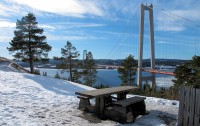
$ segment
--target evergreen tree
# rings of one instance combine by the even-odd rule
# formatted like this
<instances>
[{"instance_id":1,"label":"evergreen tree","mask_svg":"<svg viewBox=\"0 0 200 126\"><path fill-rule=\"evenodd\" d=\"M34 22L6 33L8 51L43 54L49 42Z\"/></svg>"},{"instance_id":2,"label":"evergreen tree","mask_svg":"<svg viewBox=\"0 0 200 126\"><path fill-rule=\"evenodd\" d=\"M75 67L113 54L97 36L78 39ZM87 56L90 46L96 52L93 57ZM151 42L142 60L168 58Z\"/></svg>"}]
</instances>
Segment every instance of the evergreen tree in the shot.
<instances>
[{"instance_id":1,"label":"evergreen tree","mask_svg":"<svg viewBox=\"0 0 200 126\"><path fill-rule=\"evenodd\" d=\"M175 73L175 77L176 79L172 81L174 82L174 86L177 90L180 86L191 86L200 87L200 56L194 56L191 61L188 62L184 64L177 67L174 72Z\"/></svg>"},{"instance_id":2,"label":"evergreen tree","mask_svg":"<svg viewBox=\"0 0 200 126\"><path fill-rule=\"evenodd\" d=\"M57 72L55 76L55 78L60 79L61 79L60 74Z\"/></svg>"},{"instance_id":3,"label":"evergreen tree","mask_svg":"<svg viewBox=\"0 0 200 126\"><path fill-rule=\"evenodd\" d=\"M92 87L93 85L96 81L96 73L97 73L95 61L94 62L93 56L91 52L88 52L86 56L86 58L84 62L84 66L83 75L84 75L83 79L84 83L83 81L84 84Z\"/></svg>"},{"instance_id":4,"label":"evergreen tree","mask_svg":"<svg viewBox=\"0 0 200 126\"><path fill-rule=\"evenodd\" d=\"M73 69L72 72L72 76L73 80L72 78L73 82L80 83L81 83L79 79L81 78L81 74L79 73L77 69Z\"/></svg>"},{"instance_id":5,"label":"evergreen tree","mask_svg":"<svg viewBox=\"0 0 200 126\"><path fill-rule=\"evenodd\" d=\"M22 17L22 19L21 20L17 20L16 25L16 29L18 29L14 31L14 37L11 41L10 43L11 47L9 48L7 48L10 53L15 53L13 56L18 59L22 59L22 61L27 62L29 62L30 66L30 69L31 73L35 73L34 72L33 68L34 62L43 61L47 61L48 53L51 49L51 46L46 43L48 42L45 42L46 36L43 36L43 29L39 28L38 29L36 18L33 13L30 13L26 16Z\"/></svg>"},{"instance_id":6,"label":"evergreen tree","mask_svg":"<svg viewBox=\"0 0 200 126\"><path fill-rule=\"evenodd\" d=\"M122 65L123 66L118 68L118 72L120 75L119 77L122 81L121 85L124 86L124 85L129 86L135 85L134 84L136 72L136 68L135 70L136 65L136 61L135 61L133 56L131 55L129 55L124 61L123 59Z\"/></svg>"},{"instance_id":7,"label":"evergreen tree","mask_svg":"<svg viewBox=\"0 0 200 126\"><path fill-rule=\"evenodd\" d=\"M43 72L43 76L47 76L47 72Z\"/></svg>"},{"instance_id":8,"label":"evergreen tree","mask_svg":"<svg viewBox=\"0 0 200 126\"><path fill-rule=\"evenodd\" d=\"M35 69L33 73L33 74L40 75L41 75L40 72L40 70L39 69Z\"/></svg>"},{"instance_id":9,"label":"evergreen tree","mask_svg":"<svg viewBox=\"0 0 200 126\"><path fill-rule=\"evenodd\" d=\"M62 62L62 64L58 65L57 64L57 68L60 68L64 70L68 70L66 71L69 72L69 80L74 82L76 81L77 83L80 76L77 76L78 72L77 70L78 68L78 64L79 64L77 59L75 59L79 56L79 52L76 49L71 43L72 42L67 41L67 42L64 48L61 48L61 51L62 57L58 58L59 57L54 57L55 60L61 60Z\"/></svg>"}]
</instances>

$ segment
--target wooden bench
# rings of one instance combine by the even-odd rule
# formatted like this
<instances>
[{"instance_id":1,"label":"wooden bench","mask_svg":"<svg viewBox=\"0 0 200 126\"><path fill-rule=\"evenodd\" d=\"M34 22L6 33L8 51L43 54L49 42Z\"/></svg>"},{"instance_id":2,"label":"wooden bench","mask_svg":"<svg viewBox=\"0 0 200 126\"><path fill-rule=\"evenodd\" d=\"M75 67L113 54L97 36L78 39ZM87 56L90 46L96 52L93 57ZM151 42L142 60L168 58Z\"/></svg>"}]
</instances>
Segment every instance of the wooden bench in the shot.
<instances>
[{"instance_id":1,"label":"wooden bench","mask_svg":"<svg viewBox=\"0 0 200 126\"><path fill-rule=\"evenodd\" d=\"M146 108L144 100L147 98L141 97L136 96L134 97L133 97L117 101L112 103L112 107L109 108L109 107L105 110L105 114L107 117L120 122L121 123L126 123L128 118L130 120L130 115L132 119L131 120L133 120L139 115L145 115L146 111Z\"/></svg>"}]
</instances>

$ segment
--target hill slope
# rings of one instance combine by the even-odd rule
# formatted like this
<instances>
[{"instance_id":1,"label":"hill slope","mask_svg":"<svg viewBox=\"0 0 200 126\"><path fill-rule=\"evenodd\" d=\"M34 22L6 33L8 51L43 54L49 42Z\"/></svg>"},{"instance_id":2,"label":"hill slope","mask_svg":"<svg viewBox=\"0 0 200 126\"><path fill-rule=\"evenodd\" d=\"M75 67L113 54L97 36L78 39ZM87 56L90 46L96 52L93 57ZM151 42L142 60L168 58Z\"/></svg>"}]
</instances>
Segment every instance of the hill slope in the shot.
<instances>
[{"instance_id":1,"label":"hill slope","mask_svg":"<svg viewBox=\"0 0 200 126\"><path fill-rule=\"evenodd\" d=\"M37 126L46 125L50 126L73 125L94 125L94 123L91 123L85 119L80 117L83 117L82 111L78 110L78 105L79 99L77 99L74 93L78 91L94 89L83 85L82 85L53 78L33 75L26 73L12 72L16 70L6 66L2 67L0 65L0 125L30 126ZM147 106L147 110L151 112L149 115L138 117L134 123L130 124L136 126L142 126L146 125L153 126L164 126L168 123L173 123L176 121L178 110L178 101L173 101L162 99L149 97L145 101ZM108 121L101 121L101 123L96 123L95 125L116 125L116 122L111 121L107 120ZM9 72L6 70L10 68ZM131 95L127 96L131 98Z\"/></svg>"}]
</instances>

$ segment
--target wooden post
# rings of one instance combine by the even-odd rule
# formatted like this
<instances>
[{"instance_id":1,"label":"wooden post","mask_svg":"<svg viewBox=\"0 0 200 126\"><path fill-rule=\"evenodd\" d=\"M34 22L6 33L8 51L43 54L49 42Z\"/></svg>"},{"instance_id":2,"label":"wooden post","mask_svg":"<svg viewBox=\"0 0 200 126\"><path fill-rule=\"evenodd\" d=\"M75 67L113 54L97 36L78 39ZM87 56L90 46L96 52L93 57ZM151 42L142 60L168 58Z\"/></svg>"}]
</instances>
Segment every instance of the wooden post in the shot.
<instances>
[{"instance_id":1,"label":"wooden post","mask_svg":"<svg viewBox=\"0 0 200 126\"><path fill-rule=\"evenodd\" d=\"M98 115L102 116L104 113L105 104L105 100L103 96L99 97L97 97L96 100L96 111Z\"/></svg>"},{"instance_id":2,"label":"wooden post","mask_svg":"<svg viewBox=\"0 0 200 126\"><path fill-rule=\"evenodd\" d=\"M113 108L115 112L116 113L111 113L111 118L117 118L117 120L121 123L126 123L127 119L127 111L126 107L116 106L113 107Z\"/></svg>"},{"instance_id":3,"label":"wooden post","mask_svg":"<svg viewBox=\"0 0 200 126\"><path fill-rule=\"evenodd\" d=\"M96 108L96 112L98 116L100 113L99 109L100 111L99 106L100 108L100 98L98 96L96 99L96 105L95 103Z\"/></svg>"},{"instance_id":4,"label":"wooden post","mask_svg":"<svg viewBox=\"0 0 200 126\"><path fill-rule=\"evenodd\" d=\"M195 109L194 122L194 126L200 126L200 100L199 102L200 96L200 89L196 89L196 97L195 102L196 100L195 105Z\"/></svg>"},{"instance_id":5,"label":"wooden post","mask_svg":"<svg viewBox=\"0 0 200 126\"><path fill-rule=\"evenodd\" d=\"M194 121L195 107L195 95L196 91L195 88L190 88L190 96L189 109L189 126L190 126L194 125Z\"/></svg>"},{"instance_id":6,"label":"wooden post","mask_svg":"<svg viewBox=\"0 0 200 126\"><path fill-rule=\"evenodd\" d=\"M184 111L183 116L184 114L183 126L187 126L188 120L189 119L188 115L189 109L188 111L189 107L189 101L190 103L189 98L189 94L190 92L189 87L185 87L185 92L186 90L185 96L184 103L185 101L184 106L185 104L184 108L183 113Z\"/></svg>"},{"instance_id":7,"label":"wooden post","mask_svg":"<svg viewBox=\"0 0 200 126\"><path fill-rule=\"evenodd\" d=\"M182 126L183 124L183 119L184 115L183 117L184 103L185 96L184 93L185 95L184 91L184 87L181 87L180 90L180 95L179 108L178 121L178 122L177 126Z\"/></svg>"},{"instance_id":8,"label":"wooden post","mask_svg":"<svg viewBox=\"0 0 200 126\"><path fill-rule=\"evenodd\" d=\"M100 108L99 106L100 110L99 109L100 113L101 117L104 113L105 104L104 100L105 101L103 96L101 97L100 98Z\"/></svg>"},{"instance_id":9,"label":"wooden post","mask_svg":"<svg viewBox=\"0 0 200 126\"><path fill-rule=\"evenodd\" d=\"M90 107L90 103L89 99L80 98L79 107L79 109L86 109L89 105Z\"/></svg>"}]
</instances>

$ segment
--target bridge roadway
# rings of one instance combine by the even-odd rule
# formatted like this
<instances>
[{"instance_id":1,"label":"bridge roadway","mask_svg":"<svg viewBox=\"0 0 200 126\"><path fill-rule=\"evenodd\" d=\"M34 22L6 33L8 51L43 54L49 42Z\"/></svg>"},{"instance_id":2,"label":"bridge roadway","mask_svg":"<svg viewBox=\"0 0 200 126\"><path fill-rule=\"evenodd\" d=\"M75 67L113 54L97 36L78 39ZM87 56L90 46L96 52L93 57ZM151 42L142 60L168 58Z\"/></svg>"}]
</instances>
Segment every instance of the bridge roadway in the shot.
<instances>
[{"instance_id":1,"label":"bridge roadway","mask_svg":"<svg viewBox=\"0 0 200 126\"><path fill-rule=\"evenodd\" d=\"M160 74L162 74L174 76L176 75L172 72L163 71L152 69L142 69L142 71L153 73Z\"/></svg>"}]
</instances>

